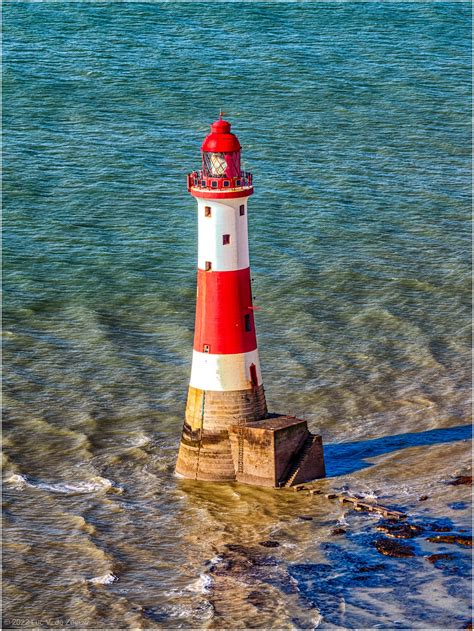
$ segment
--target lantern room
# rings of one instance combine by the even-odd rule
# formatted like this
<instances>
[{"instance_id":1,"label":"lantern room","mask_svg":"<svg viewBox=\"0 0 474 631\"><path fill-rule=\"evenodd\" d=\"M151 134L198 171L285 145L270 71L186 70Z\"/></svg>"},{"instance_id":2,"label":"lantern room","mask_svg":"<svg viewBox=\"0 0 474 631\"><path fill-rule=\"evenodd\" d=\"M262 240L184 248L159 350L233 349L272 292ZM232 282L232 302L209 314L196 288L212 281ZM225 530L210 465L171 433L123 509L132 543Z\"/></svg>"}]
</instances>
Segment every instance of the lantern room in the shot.
<instances>
[{"instance_id":1,"label":"lantern room","mask_svg":"<svg viewBox=\"0 0 474 631\"><path fill-rule=\"evenodd\" d=\"M209 177L239 177L241 168L240 163L240 156L241 146L236 136L230 131L231 124L221 119L211 124L211 132L205 139L202 145L202 171Z\"/></svg>"},{"instance_id":2,"label":"lantern room","mask_svg":"<svg viewBox=\"0 0 474 631\"><path fill-rule=\"evenodd\" d=\"M249 195L253 192L252 185L252 175L241 170L241 146L236 135L231 132L231 124L221 118L211 125L211 131L204 140L201 147L202 157L202 165L201 170L195 171L188 175L188 189L194 196L203 196L198 193L210 190L216 193L229 193L236 190L247 189L244 194Z\"/></svg>"}]
</instances>

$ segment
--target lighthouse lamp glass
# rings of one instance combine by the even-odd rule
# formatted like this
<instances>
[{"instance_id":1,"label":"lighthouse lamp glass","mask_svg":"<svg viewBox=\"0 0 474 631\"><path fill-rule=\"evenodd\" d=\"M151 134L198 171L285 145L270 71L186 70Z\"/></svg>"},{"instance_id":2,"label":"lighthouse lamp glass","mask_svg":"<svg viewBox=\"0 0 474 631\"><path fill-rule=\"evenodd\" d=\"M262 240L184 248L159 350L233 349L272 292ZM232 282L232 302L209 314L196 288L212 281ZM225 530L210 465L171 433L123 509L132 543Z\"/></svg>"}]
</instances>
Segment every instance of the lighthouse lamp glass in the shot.
<instances>
[{"instance_id":1,"label":"lighthouse lamp glass","mask_svg":"<svg viewBox=\"0 0 474 631\"><path fill-rule=\"evenodd\" d=\"M214 177L221 177L225 175L227 166L225 155L224 153L205 153L204 155L205 165L210 175Z\"/></svg>"}]
</instances>

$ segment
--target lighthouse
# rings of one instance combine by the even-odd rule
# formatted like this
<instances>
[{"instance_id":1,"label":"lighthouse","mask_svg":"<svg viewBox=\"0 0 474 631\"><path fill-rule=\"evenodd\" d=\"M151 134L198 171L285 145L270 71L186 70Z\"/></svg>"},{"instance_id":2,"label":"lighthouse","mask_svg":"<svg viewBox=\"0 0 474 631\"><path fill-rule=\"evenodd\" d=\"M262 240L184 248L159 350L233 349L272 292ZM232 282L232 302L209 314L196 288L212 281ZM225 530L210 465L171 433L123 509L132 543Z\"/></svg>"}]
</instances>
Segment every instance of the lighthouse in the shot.
<instances>
[{"instance_id":1,"label":"lighthouse","mask_svg":"<svg viewBox=\"0 0 474 631\"><path fill-rule=\"evenodd\" d=\"M241 170L241 146L229 123L220 117L212 126L201 147L202 167L188 175L188 190L197 202L198 233L196 315L191 372L183 430L176 468L177 474L188 478L213 481L237 481L266 486L284 486L324 476L324 463L321 437L310 433L306 421L281 414L268 414L259 360L252 294L248 237L248 200L254 191L252 174Z\"/></svg>"}]
</instances>

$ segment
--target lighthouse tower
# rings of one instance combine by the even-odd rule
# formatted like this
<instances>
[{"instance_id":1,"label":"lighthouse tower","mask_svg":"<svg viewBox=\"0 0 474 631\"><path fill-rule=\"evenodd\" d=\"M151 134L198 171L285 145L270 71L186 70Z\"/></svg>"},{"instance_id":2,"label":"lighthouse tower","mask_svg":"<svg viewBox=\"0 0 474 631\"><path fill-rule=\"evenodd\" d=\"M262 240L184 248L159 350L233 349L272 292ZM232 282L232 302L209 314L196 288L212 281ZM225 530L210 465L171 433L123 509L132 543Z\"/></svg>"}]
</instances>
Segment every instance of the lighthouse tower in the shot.
<instances>
[{"instance_id":1,"label":"lighthouse tower","mask_svg":"<svg viewBox=\"0 0 474 631\"><path fill-rule=\"evenodd\" d=\"M253 310L248 238L248 199L253 193L252 174L241 169L241 147L228 122L221 118L211 125L211 131L202 144L202 169L188 174L188 191L197 199L198 229L198 256L196 316L191 375L187 401L185 421L176 468L177 473L188 478L217 481L238 480L250 483L279 486L283 480L268 474L278 459L274 444L262 444L269 438L288 433L288 428L301 426L295 441L288 448L282 473L289 473L296 454L304 456L311 448L306 422L280 415L268 415L261 375Z\"/></svg>"}]
</instances>

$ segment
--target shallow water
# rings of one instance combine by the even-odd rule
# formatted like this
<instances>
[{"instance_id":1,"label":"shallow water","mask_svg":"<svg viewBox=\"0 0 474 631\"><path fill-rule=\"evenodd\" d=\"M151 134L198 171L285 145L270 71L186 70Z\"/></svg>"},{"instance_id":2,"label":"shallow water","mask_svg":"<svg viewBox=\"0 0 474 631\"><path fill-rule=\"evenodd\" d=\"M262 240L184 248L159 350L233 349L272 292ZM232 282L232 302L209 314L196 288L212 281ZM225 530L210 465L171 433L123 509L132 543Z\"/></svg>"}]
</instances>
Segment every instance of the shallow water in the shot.
<instances>
[{"instance_id":1,"label":"shallow water","mask_svg":"<svg viewBox=\"0 0 474 631\"><path fill-rule=\"evenodd\" d=\"M245 167L253 171L257 190L249 204L250 243L260 355L269 408L304 417L325 439L328 478L319 484L322 491L347 489L407 510L415 521L443 520L455 531L470 527L469 488L445 484L452 476L469 471L470 300L469 219L470 203L470 16L468 3L360 4L268 4L15 3L4 5L4 291L4 501L4 627L171 628L462 628L470 618L468 550L416 540L416 558L394 559L380 555L372 545L378 517L357 514L320 496L178 480L172 475L182 423L192 349L196 253L195 201L185 191L184 174L198 164L201 139L222 106L244 146ZM455 566L440 569L427 561L427 555L456 549ZM245 546L227 572L229 544ZM281 544L271 550L258 545L269 538ZM338 523L345 524L346 535L330 534Z\"/></svg>"}]
</instances>

